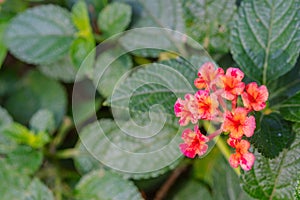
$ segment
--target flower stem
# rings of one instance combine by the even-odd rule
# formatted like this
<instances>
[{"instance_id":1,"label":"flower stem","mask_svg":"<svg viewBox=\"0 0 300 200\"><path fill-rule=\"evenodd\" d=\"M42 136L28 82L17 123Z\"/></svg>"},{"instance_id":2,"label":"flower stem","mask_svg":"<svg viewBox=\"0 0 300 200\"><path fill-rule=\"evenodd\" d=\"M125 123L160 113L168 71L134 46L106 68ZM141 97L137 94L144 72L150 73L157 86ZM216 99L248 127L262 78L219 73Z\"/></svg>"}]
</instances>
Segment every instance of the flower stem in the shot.
<instances>
[{"instance_id":1,"label":"flower stem","mask_svg":"<svg viewBox=\"0 0 300 200\"><path fill-rule=\"evenodd\" d=\"M226 159L229 160L230 156L231 153L229 148L226 144L222 139L218 137L214 137L214 141L215 141L218 148ZM215 128L211 126L209 122L208 121L204 121L203 125L206 130L215 130ZM240 168L233 168L233 169L238 176L240 176ZM212 134L211 135L215 134L214 133ZM217 131L214 132L216 133Z\"/></svg>"}]
</instances>

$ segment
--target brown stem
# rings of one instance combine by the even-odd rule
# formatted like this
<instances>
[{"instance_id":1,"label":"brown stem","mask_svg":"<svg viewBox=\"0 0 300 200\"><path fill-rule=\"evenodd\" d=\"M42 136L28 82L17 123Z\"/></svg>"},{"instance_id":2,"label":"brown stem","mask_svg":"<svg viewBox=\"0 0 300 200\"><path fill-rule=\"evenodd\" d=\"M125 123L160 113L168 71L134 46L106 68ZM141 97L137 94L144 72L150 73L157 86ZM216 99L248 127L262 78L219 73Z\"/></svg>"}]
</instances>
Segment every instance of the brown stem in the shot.
<instances>
[{"instance_id":1,"label":"brown stem","mask_svg":"<svg viewBox=\"0 0 300 200\"><path fill-rule=\"evenodd\" d=\"M172 174L170 175L168 179L158 191L155 196L154 200L163 200L164 198L167 194L169 190L173 185L181 174L187 169L188 165L183 165L174 170Z\"/></svg>"}]
</instances>

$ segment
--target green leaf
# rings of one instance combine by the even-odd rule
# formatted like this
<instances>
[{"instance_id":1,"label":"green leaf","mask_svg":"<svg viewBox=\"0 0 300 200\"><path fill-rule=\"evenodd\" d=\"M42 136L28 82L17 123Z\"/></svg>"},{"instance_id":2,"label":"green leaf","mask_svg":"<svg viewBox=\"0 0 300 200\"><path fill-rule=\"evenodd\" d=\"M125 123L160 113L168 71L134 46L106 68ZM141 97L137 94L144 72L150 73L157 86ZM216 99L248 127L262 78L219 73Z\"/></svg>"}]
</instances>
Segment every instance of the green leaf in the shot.
<instances>
[{"instance_id":1,"label":"green leaf","mask_svg":"<svg viewBox=\"0 0 300 200\"><path fill-rule=\"evenodd\" d=\"M111 4L110 4L103 9L99 14L97 22L98 26L105 36L105 37L109 37L117 33L121 32L125 30L129 24L131 19L131 7L123 3L120 3L116 2Z\"/></svg>"},{"instance_id":2,"label":"green leaf","mask_svg":"<svg viewBox=\"0 0 300 200\"><path fill-rule=\"evenodd\" d=\"M183 131L178 129L178 125L174 120L168 119L165 122L158 116L152 118L151 125L147 124L141 127L138 126L131 121L117 121L117 123L108 119L102 119L98 122L95 122L83 128L80 134L81 141L77 144L76 148L79 152L78 156L75 158L77 167L81 172L86 172L103 164L123 174L124 176L136 179L154 177L164 173L173 168L178 164L178 160L181 156L178 146L180 141L180 135L176 133ZM140 120L144 121L144 123L149 123L146 121L140 116Z\"/></svg>"},{"instance_id":3,"label":"green leaf","mask_svg":"<svg viewBox=\"0 0 300 200\"><path fill-rule=\"evenodd\" d=\"M221 199L232 200L251 200L253 199L246 194L243 190L240 185L239 177L236 174L229 164L227 160L224 159L224 157L219 157L219 161L217 165L212 169L213 171L213 184L212 188L213 192L213 199L217 200Z\"/></svg>"},{"instance_id":4,"label":"green leaf","mask_svg":"<svg viewBox=\"0 0 300 200\"><path fill-rule=\"evenodd\" d=\"M3 200L16 199L20 199L23 197L24 193L23 193L25 188L30 184L30 180L29 177L25 176L21 176L18 172L19 171L11 170L11 166L9 165L1 159L0 160L0 180L1 178L0 185L0 189L1 197Z\"/></svg>"},{"instance_id":5,"label":"green leaf","mask_svg":"<svg viewBox=\"0 0 300 200\"><path fill-rule=\"evenodd\" d=\"M131 57L127 54L123 55L122 56L118 58L118 49L111 49L113 50L108 50L104 52L97 58L95 68L95 73L103 73L100 80L94 80L95 84L98 84L97 88L100 93L105 97L107 97L111 96L117 83L125 73L129 71L129 70L133 65ZM113 60L115 60L111 63L109 62Z\"/></svg>"},{"instance_id":6,"label":"green leaf","mask_svg":"<svg viewBox=\"0 0 300 200\"><path fill-rule=\"evenodd\" d=\"M69 12L62 7L51 5L42 5L29 9L15 17L8 26L4 39L5 42L10 51L19 59L29 63L38 64L49 63L57 60L67 54L75 33Z\"/></svg>"},{"instance_id":7,"label":"green leaf","mask_svg":"<svg viewBox=\"0 0 300 200\"><path fill-rule=\"evenodd\" d=\"M43 147L46 143L48 143L50 139L48 134L44 132L40 131L36 133L33 132L29 130L24 126L20 124L16 123L12 123L10 126L3 131L3 134L7 137L18 143L28 145L34 148L39 148Z\"/></svg>"},{"instance_id":8,"label":"green leaf","mask_svg":"<svg viewBox=\"0 0 300 200\"><path fill-rule=\"evenodd\" d=\"M0 133L2 133L2 131L10 125L13 121L13 120L9 114L5 109L0 106Z\"/></svg>"},{"instance_id":9,"label":"green leaf","mask_svg":"<svg viewBox=\"0 0 300 200\"><path fill-rule=\"evenodd\" d=\"M31 71L18 83L22 86L12 94L8 98L5 103L5 107L15 120L24 124L28 123L30 119L38 110L42 109L46 109L50 111L54 114L55 124L57 127L60 123L65 113L67 100L66 97L66 93L63 87L57 82L44 76L36 71Z\"/></svg>"},{"instance_id":10,"label":"green leaf","mask_svg":"<svg viewBox=\"0 0 300 200\"><path fill-rule=\"evenodd\" d=\"M102 100L101 98L97 98L97 99L83 101L78 103L79 104L73 104L73 118L76 125L76 127L78 127L83 123L86 121L95 114L96 114L99 109L100 109Z\"/></svg>"},{"instance_id":11,"label":"green leaf","mask_svg":"<svg viewBox=\"0 0 300 200\"><path fill-rule=\"evenodd\" d=\"M19 76L15 70L4 68L6 69L1 69L0 78L0 95L3 99L3 97L7 97L10 94L14 93L17 87L17 83L19 79L18 75Z\"/></svg>"},{"instance_id":12,"label":"green leaf","mask_svg":"<svg viewBox=\"0 0 300 200\"><path fill-rule=\"evenodd\" d=\"M284 199L292 199L295 191L297 179L299 178L300 174L300 130L299 126L297 130L295 126L294 129L297 132L295 140L289 149L285 149L279 156L271 160L262 156L256 152L255 154L256 160L254 166L252 170L248 172L244 172L241 177L243 189L252 196L259 199L263 200L267 200L271 199L275 200Z\"/></svg>"},{"instance_id":13,"label":"green leaf","mask_svg":"<svg viewBox=\"0 0 300 200\"><path fill-rule=\"evenodd\" d=\"M19 145L15 146L14 145L10 143L10 147L9 149L8 147L8 152L5 153L5 161L9 164L11 165L11 169L23 174L30 175L34 174L40 167L42 163L43 159L43 155L41 151L32 148L28 146L23 145ZM2 146L1 141L0 144Z\"/></svg>"},{"instance_id":14,"label":"green leaf","mask_svg":"<svg viewBox=\"0 0 300 200\"><path fill-rule=\"evenodd\" d=\"M287 100L283 102L280 106L280 112L285 119L291 121L296 122L300 122L300 91L293 96Z\"/></svg>"},{"instance_id":15,"label":"green leaf","mask_svg":"<svg viewBox=\"0 0 300 200\"><path fill-rule=\"evenodd\" d=\"M54 116L52 112L48 110L42 109L35 113L30 120L29 125L30 125L30 129L36 132L43 131L48 132L50 133L54 131L56 127L55 128L55 123Z\"/></svg>"},{"instance_id":16,"label":"green leaf","mask_svg":"<svg viewBox=\"0 0 300 200\"><path fill-rule=\"evenodd\" d=\"M234 59L248 76L264 84L270 83L272 81L291 70L295 64L300 51L300 45L299 12L299 2L296 0L284 0L274 1L264 0L260 1L244 0L239 9L239 15L234 25L231 36L231 50Z\"/></svg>"},{"instance_id":17,"label":"green leaf","mask_svg":"<svg viewBox=\"0 0 300 200\"><path fill-rule=\"evenodd\" d=\"M290 144L291 144L295 137L295 133L292 131L291 124L283 119L282 116L276 113L272 113L269 115L265 115L260 118L261 122L257 122L257 126L256 130L254 134L250 139L251 143L255 146L262 155L268 158L273 158L279 155L279 154L284 148L288 148Z\"/></svg>"},{"instance_id":18,"label":"green leaf","mask_svg":"<svg viewBox=\"0 0 300 200\"><path fill-rule=\"evenodd\" d=\"M295 200L300 200L300 179L296 182L298 183L295 190L295 194L294 197L295 195Z\"/></svg>"},{"instance_id":19,"label":"green leaf","mask_svg":"<svg viewBox=\"0 0 300 200\"><path fill-rule=\"evenodd\" d=\"M137 20L133 22L132 28L154 27L171 29L183 33L185 32L185 28L183 16L183 10L181 5L180 0L166 0L162 1L158 0L146 1L148 0L139 0L137 1L133 1L139 12L136 16ZM159 29L147 29L142 29L131 31L125 34L120 40L121 45L125 48L130 51L137 49L140 49L132 52L136 55L144 57L158 57L162 51L157 49L168 50L172 50L176 51L178 48L177 44L183 45L181 38L176 37L177 35L173 33L173 35L167 30ZM139 47L143 47L141 50ZM161 47L157 48L154 47Z\"/></svg>"},{"instance_id":20,"label":"green leaf","mask_svg":"<svg viewBox=\"0 0 300 200\"><path fill-rule=\"evenodd\" d=\"M11 170L11 166L7 164L7 163L0 159L0 177L1 179L0 183L0 187L1 199L6 200L18 199L19 200L53 200L54 198L52 192L42 183L37 179L33 179L32 182L29 177L25 175L21 174L17 171L15 170Z\"/></svg>"},{"instance_id":21,"label":"green leaf","mask_svg":"<svg viewBox=\"0 0 300 200\"><path fill-rule=\"evenodd\" d=\"M52 191L39 180L40 179L34 178L31 182L27 189L26 190L26 199L35 200L54 200L54 197Z\"/></svg>"},{"instance_id":22,"label":"green leaf","mask_svg":"<svg viewBox=\"0 0 300 200\"><path fill-rule=\"evenodd\" d=\"M7 49L5 45L4 44L4 40L3 35L4 37L4 31L6 30L7 24L5 23L0 23L0 69L5 58L7 53Z\"/></svg>"},{"instance_id":23,"label":"green leaf","mask_svg":"<svg viewBox=\"0 0 300 200\"><path fill-rule=\"evenodd\" d=\"M187 93L194 93L193 85L194 77L196 77L197 72L197 68L186 61L182 59L173 59L175 60L164 61L160 63L155 63L144 66L138 69L128 78L126 77L119 81L111 98L111 106L113 107L125 109L134 112L147 112L152 109L152 106L159 105L161 109L159 111L174 115L174 104L178 97L182 97Z\"/></svg>"},{"instance_id":24,"label":"green leaf","mask_svg":"<svg viewBox=\"0 0 300 200\"><path fill-rule=\"evenodd\" d=\"M40 65L38 66L38 70L46 76L47 76L56 80L59 80L68 83L74 82L76 75L76 70L74 65L73 67L73 64L70 58L70 56L66 56L50 64L46 64Z\"/></svg>"},{"instance_id":25,"label":"green leaf","mask_svg":"<svg viewBox=\"0 0 300 200\"><path fill-rule=\"evenodd\" d=\"M229 44L228 42L230 34L231 23L235 14L236 8L235 4L235 0L214 0L200 1L202 0L185 1L183 0L182 3L184 10L184 15L186 26L186 31L189 36L193 38L199 42L210 52L227 52L229 48Z\"/></svg>"},{"instance_id":26,"label":"green leaf","mask_svg":"<svg viewBox=\"0 0 300 200\"><path fill-rule=\"evenodd\" d=\"M181 200L183 199L188 200L203 199L207 200L211 200L213 199L211 194L207 187L202 183L198 181L192 180L190 180L186 182L183 183L185 184L179 183L179 186L174 195L172 199L171 197L170 199L175 200Z\"/></svg>"},{"instance_id":27,"label":"green leaf","mask_svg":"<svg viewBox=\"0 0 300 200\"><path fill-rule=\"evenodd\" d=\"M77 68L79 68L84 60L88 55L95 47L95 41L93 36L92 29L90 25L88 9L86 4L84 1L80 0L73 6L72 11L72 20L78 30L77 37L73 42L70 49L70 53L71 59L74 64ZM96 52L91 52L94 53Z\"/></svg>"},{"instance_id":28,"label":"green leaf","mask_svg":"<svg viewBox=\"0 0 300 200\"><path fill-rule=\"evenodd\" d=\"M72 8L72 13L71 17L73 22L79 31L79 35L83 36L84 37L89 37L92 31L89 20L89 15L87 6L85 2L85 1L80 0L76 2L76 3Z\"/></svg>"},{"instance_id":29,"label":"green leaf","mask_svg":"<svg viewBox=\"0 0 300 200\"><path fill-rule=\"evenodd\" d=\"M137 189L132 182L124 179L118 175L110 172L102 170L97 170L99 171L94 171L84 176L76 186L75 191L75 197L79 200L84 199L88 200L99 199L107 200L111 199L118 200L134 200L143 199Z\"/></svg>"},{"instance_id":30,"label":"green leaf","mask_svg":"<svg viewBox=\"0 0 300 200\"><path fill-rule=\"evenodd\" d=\"M300 59L298 59L298 60L295 67L290 71L286 74L280 77L280 78L273 82L268 86L270 107L276 106L280 106L282 102L288 99L294 95L299 91L300 91Z\"/></svg>"},{"instance_id":31,"label":"green leaf","mask_svg":"<svg viewBox=\"0 0 300 200\"><path fill-rule=\"evenodd\" d=\"M80 37L76 39L75 39L72 44L70 48L70 56L73 63L76 68L79 69L82 64L83 66L83 63L86 58L91 60L86 63L85 64L89 63L92 67L94 61L95 53L95 51L93 50L95 47L95 43L94 39ZM90 53L94 55L89 55Z\"/></svg>"}]
</instances>

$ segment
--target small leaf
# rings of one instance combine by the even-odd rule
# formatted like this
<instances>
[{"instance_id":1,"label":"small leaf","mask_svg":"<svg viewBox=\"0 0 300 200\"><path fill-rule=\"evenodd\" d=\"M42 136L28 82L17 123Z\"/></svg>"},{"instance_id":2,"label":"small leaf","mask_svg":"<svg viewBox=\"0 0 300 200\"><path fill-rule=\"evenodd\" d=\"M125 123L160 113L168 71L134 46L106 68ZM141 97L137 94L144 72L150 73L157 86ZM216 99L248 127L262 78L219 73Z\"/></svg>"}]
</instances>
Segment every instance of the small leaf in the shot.
<instances>
[{"instance_id":1,"label":"small leaf","mask_svg":"<svg viewBox=\"0 0 300 200\"><path fill-rule=\"evenodd\" d=\"M42 109L46 109L50 111L54 114L55 124L57 127L60 123L65 113L67 100L66 93L63 87L57 82L44 76L36 71L31 71L18 83L22 86L12 94L9 97L4 104L9 113L13 116L15 120L24 124L28 123L30 119L38 110Z\"/></svg>"},{"instance_id":2,"label":"small leaf","mask_svg":"<svg viewBox=\"0 0 300 200\"><path fill-rule=\"evenodd\" d=\"M125 73L129 71L129 70L133 65L131 58L128 54L123 55L119 58L117 57L118 53L118 49L114 49L112 50L108 50L102 53L96 60L95 73L103 73L100 80L94 80L95 84L98 84L97 88L104 97L108 97L112 95L114 88L117 84L118 82ZM110 63L111 60L114 60L114 62Z\"/></svg>"},{"instance_id":3,"label":"small leaf","mask_svg":"<svg viewBox=\"0 0 300 200\"><path fill-rule=\"evenodd\" d=\"M295 196L294 194L295 200L300 200L300 178L297 182L297 185L295 191Z\"/></svg>"},{"instance_id":4,"label":"small leaf","mask_svg":"<svg viewBox=\"0 0 300 200\"><path fill-rule=\"evenodd\" d=\"M291 124L283 119L280 114L272 113L269 115L265 115L262 117L260 122L257 122L257 126L256 130L254 134L250 139L251 143L255 146L262 155L268 158L273 158L279 155L279 154L284 148L288 148L292 141L294 140L295 134L292 130Z\"/></svg>"},{"instance_id":5,"label":"small leaf","mask_svg":"<svg viewBox=\"0 0 300 200\"><path fill-rule=\"evenodd\" d=\"M244 0L239 8L239 15L235 22L231 37L231 50L234 59L248 76L264 84L270 83L272 81L291 70L295 64L300 50L300 44L299 13L299 4L297 0L288 0L270 1L266 0L260 1Z\"/></svg>"},{"instance_id":6,"label":"small leaf","mask_svg":"<svg viewBox=\"0 0 300 200\"><path fill-rule=\"evenodd\" d=\"M6 110L0 106L0 133L2 133L2 131L10 125L13 121L13 120Z\"/></svg>"},{"instance_id":7,"label":"small leaf","mask_svg":"<svg viewBox=\"0 0 300 200\"><path fill-rule=\"evenodd\" d=\"M46 143L48 143L50 139L47 133L43 132L38 132L36 133L32 132L22 125L17 123L12 123L10 126L3 131L3 134L7 137L18 143L25 144L30 146L34 148L39 148L43 147Z\"/></svg>"},{"instance_id":8,"label":"small leaf","mask_svg":"<svg viewBox=\"0 0 300 200\"><path fill-rule=\"evenodd\" d=\"M55 128L55 123L54 116L52 112L48 110L42 109L35 113L30 120L30 122L29 122L31 130L35 131L36 132L43 131L48 132L50 133L54 131L56 127Z\"/></svg>"},{"instance_id":9,"label":"small leaf","mask_svg":"<svg viewBox=\"0 0 300 200\"><path fill-rule=\"evenodd\" d=\"M54 62L50 64L46 64L40 65L38 67L39 71L45 75L56 80L59 80L68 83L74 82L76 75L76 70L74 65L73 67L73 64L70 58L70 56L65 56L65 57Z\"/></svg>"},{"instance_id":10,"label":"small leaf","mask_svg":"<svg viewBox=\"0 0 300 200\"><path fill-rule=\"evenodd\" d=\"M80 37L76 39L75 39L72 44L70 48L70 56L73 63L77 70L78 69L79 69L83 63L86 58L91 59L89 62L91 62L90 65L92 65L94 60L95 51L92 50L95 48L95 42L93 39ZM94 55L89 55L90 53Z\"/></svg>"},{"instance_id":11,"label":"small leaf","mask_svg":"<svg viewBox=\"0 0 300 200\"><path fill-rule=\"evenodd\" d=\"M300 156L299 158L300 150L300 129L298 128L295 140L289 149L285 149L277 158L271 160L262 156L255 152L256 160L254 166L251 171L243 173L241 177L242 182L242 186L245 191L253 197L263 200L276 199L292 199L295 191L297 179L299 178L300 174Z\"/></svg>"},{"instance_id":12,"label":"small leaf","mask_svg":"<svg viewBox=\"0 0 300 200\"><path fill-rule=\"evenodd\" d=\"M73 42L70 49L70 53L71 59L74 64L77 68L79 68L84 60L88 55L90 52L94 53L96 53L91 51L95 48L95 41L93 36L92 29L90 25L88 9L86 4L84 1L80 0L73 6L72 11L72 20L78 30L77 37Z\"/></svg>"},{"instance_id":13,"label":"small leaf","mask_svg":"<svg viewBox=\"0 0 300 200\"><path fill-rule=\"evenodd\" d=\"M5 23L1 23L0 21L0 69L5 58L7 53L7 49L5 45L4 44L4 38L3 40L4 31L6 30L7 24Z\"/></svg>"},{"instance_id":14,"label":"small leaf","mask_svg":"<svg viewBox=\"0 0 300 200\"><path fill-rule=\"evenodd\" d=\"M280 112L285 119L291 121L296 122L300 122L300 91L293 96L287 100L283 102L280 106Z\"/></svg>"},{"instance_id":15,"label":"small leaf","mask_svg":"<svg viewBox=\"0 0 300 200\"><path fill-rule=\"evenodd\" d=\"M99 14L97 22L98 26L105 36L105 37L109 37L117 33L121 32L125 30L129 24L131 19L131 7L123 3L120 3L116 2L110 4L103 9Z\"/></svg>"},{"instance_id":16,"label":"small leaf","mask_svg":"<svg viewBox=\"0 0 300 200\"><path fill-rule=\"evenodd\" d=\"M124 179L116 174L110 172L102 170L97 170L99 171L94 171L84 176L76 186L75 193L75 197L79 200L84 199L86 200L101 199L128 200L141 200L143 199L137 189L132 182Z\"/></svg>"},{"instance_id":17,"label":"small leaf","mask_svg":"<svg viewBox=\"0 0 300 200\"><path fill-rule=\"evenodd\" d=\"M236 8L235 4L235 0L225 0L203 1L199 0L189 1L185 1L183 0L182 3L184 11L184 15L186 26L186 30L188 35L193 38L199 42L210 52L227 52L229 47L229 43L228 42L230 34L231 23L235 15Z\"/></svg>"},{"instance_id":18,"label":"small leaf","mask_svg":"<svg viewBox=\"0 0 300 200\"><path fill-rule=\"evenodd\" d=\"M8 27L5 35L4 40L10 51L18 58L29 63L38 64L49 63L57 60L67 54L72 41L73 41L73 36L75 32L71 20L70 13L66 10L58 6L50 5L42 5L44 6L39 6L29 9L15 17L11 22Z\"/></svg>"}]
</instances>

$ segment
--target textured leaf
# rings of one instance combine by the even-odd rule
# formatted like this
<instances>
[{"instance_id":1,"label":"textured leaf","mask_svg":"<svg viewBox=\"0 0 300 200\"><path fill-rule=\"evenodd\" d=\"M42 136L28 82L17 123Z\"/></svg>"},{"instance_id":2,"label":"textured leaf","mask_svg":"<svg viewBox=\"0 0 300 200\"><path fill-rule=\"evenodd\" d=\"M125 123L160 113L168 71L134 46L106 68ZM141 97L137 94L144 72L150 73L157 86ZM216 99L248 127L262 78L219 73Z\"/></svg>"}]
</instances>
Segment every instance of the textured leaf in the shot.
<instances>
[{"instance_id":1,"label":"textured leaf","mask_svg":"<svg viewBox=\"0 0 300 200\"><path fill-rule=\"evenodd\" d=\"M245 0L242 3L239 9L239 15L235 23L231 38L231 51L235 60L247 75L256 80L264 84L268 83L291 70L295 64L299 53L300 47L299 10L299 0L280 0L276 1L266 0L259 1Z\"/></svg>"},{"instance_id":2,"label":"textured leaf","mask_svg":"<svg viewBox=\"0 0 300 200\"><path fill-rule=\"evenodd\" d=\"M165 1L155 0L150 1L144 0L133 1L133 2L140 12L136 15L138 19L134 22L132 26L133 28L154 27L165 28L175 30L183 33L185 28L183 17L183 12L180 0L163 0ZM138 29L140 30L131 31L121 38L120 42L125 49L129 50L140 49L140 47L144 47L142 49L137 51L133 51L134 54L145 57L158 57L161 50L157 49L168 50L177 50L176 44L180 44L182 42L181 38L176 37L176 34L170 34L168 30L148 29ZM155 47L160 47L158 49Z\"/></svg>"},{"instance_id":3,"label":"textured leaf","mask_svg":"<svg viewBox=\"0 0 300 200\"><path fill-rule=\"evenodd\" d=\"M295 190L295 194L294 197L295 195L295 200L300 200L300 179L296 182L298 183Z\"/></svg>"},{"instance_id":4,"label":"textured leaf","mask_svg":"<svg viewBox=\"0 0 300 200\"><path fill-rule=\"evenodd\" d=\"M262 155L268 158L273 158L279 155L279 154L284 148L288 148L291 143L295 139L295 134L292 130L291 124L283 119L280 114L272 113L270 115L266 115L260 118L261 122L257 122L257 127L254 135L250 139L251 143L255 146Z\"/></svg>"},{"instance_id":5,"label":"textured leaf","mask_svg":"<svg viewBox=\"0 0 300 200\"><path fill-rule=\"evenodd\" d=\"M209 0L203 1L199 0L187 1L182 0L182 4L184 9L184 15L186 26L186 31L189 36L193 38L199 42L203 45L205 49L209 50L209 52L227 52L229 47L229 42L228 44L229 36L229 31L231 27L231 23L235 14L236 8L235 4L235 0Z\"/></svg>"},{"instance_id":6,"label":"textured leaf","mask_svg":"<svg viewBox=\"0 0 300 200\"><path fill-rule=\"evenodd\" d=\"M117 33L121 32L125 30L129 24L131 19L131 7L128 5L121 3L116 2L111 4L110 4L101 11L98 18L97 22L98 26L103 33L106 37L109 37Z\"/></svg>"},{"instance_id":7,"label":"textured leaf","mask_svg":"<svg viewBox=\"0 0 300 200\"><path fill-rule=\"evenodd\" d=\"M15 120L24 124L28 122L34 113L41 109L46 109L54 113L56 127L60 123L65 113L66 107L66 94L64 88L57 82L44 76L36 71L31 71L24 77L20 83L22 86L10 96L5 103L5 107Z\"/></svg>"},{"instance_id":8,"label":"textured leaf","mask_svg":"<svg viewBox=\"0 0 300 200\"><path fill-rule=\"evenodd\" d=\"M140 127L130 121L125 122L119 121L115 122L107 119L103 119L98 122L93 123L85 127L80 134L81 142L76 145L80 153L76 158L77 168L82 172L86 172L96 167L96 168L100 166L100 162L109 167L117 171L127 177L131 177L136 179L154 177L159 175L167 171L171 168L178 164L178 158L182 156L178 147L180 140L180 135L176 133L182 131L178 129L177 123L172 120L168 120L165 122L158 116L152 118L151 124L144 124L144 127Z\"/></svg>"},{"instance_id":9,"label":"textured leaf","mask_svg":"<svg viewBox=\"0 0 300 200\"><path fill-rule=\"evenodd\" d=\"M297 179L299 178L300 174L300 131L299 127L295 131L297 132L295 140L289 149L285 149L277 158L271 160L260 155L261 154L255 153L256 159L253 169L251 171L243 173L241 178L242 180L242 186L244 190L252 196L258 199L263 200L267 200L271 199L275 200L288 199L292 199L295 191Z\"/></svg>"},{"instance_id":10,"label":"textured leaf","mask_svg":"<svg viewBox=\"0 0 300 200\"><path fill-rule=\"evenodd\" d=\"M114 88L117 84L117 83L125 73L129 71L129 70L133 65L131 58L128 54L126 54L118 58L118 50L116 49L112 49L114 50L109 50L102 53L96 60L95 73L103 73L100 80L94 80L95 84L98 84L97 88L100 93L105 97L110 97L113 92ZM110 64L111 60L115 61Z\"/></svg>"},{"instance_id":11,"label":"textured leaf","mask_svg":"<svg viewBox=\"0 0 300 200\"><path fill-rule=\"evenodd\" d=\"M84 176L76 186L75 191L75 195L78 200L84 199L88 200L101 199L128 200L134 200L143 199L136 188L133 183L129 181L124 179L118 175L110 172L102 170L97 170L99 171L94 171Z\"/></svg>"},{"instance_id":12,"label":"textured leaf","mask_svg":"<svg viewBox=\"0 0 300 200\"><path fill-rule=\"evenodd\" d=\"M93 62L94 56L88 56L90 53L94 55L95 55L95 52L93 50L95 47L95 43L94 39L88 38L78 37L80 38L75 39L72 44L70 48L70 53L71 59L77 69L83 64L84 59L89 58L91 58L92 63L91 64L92 66Z\"/></svg>"},{"instance_id":13,"label":"textured leaf","mask_svg":"<svg viewBox=\"0 0 300 200\"><path fill-rule=\"evenodd\" d=\"M118 108L128 109L133 112L148 112L155 106L160 106L159 111L163 111L172 115L174 115L174 103L178 97L182 97L187 93L194 93L193 85L194 77L196 77L197 72L197 68L182 59L178 59L176 60L171 60L158 63L149 64L142 68L140 68L127 79L120 80L111 98L111 106Z\"/></svg>"},{"instance_id":14,"label":"textured leaf","mask_svg":"<svg viewBox=\"0 0 300 200\"><path fill-rule=\"evenodd\" d=\"M4 39L10 51L18 58L29 63L39 64L52 62L57 60L67 54L73 38L74 32L74 28L71 21L69 12L61 7L52 5L44 5L29 9L22 13L13 19L7 29Z\"/></svg>"},{"instance_id":15,"label":"textured leaf","mask_svg":"<svg viewBox=\"0 0 300 200\"><path fill-rule=\"evenodd\" d=\"M65 56L65 57L54 62L50 64L46 64L40 65L38 67L39 71L44 74L44 75L57 80L60 80L67 83L74 82L76 75L76 70L69 56Z\"/></svg>"},{"instance_id":16,"label":"textured leaf","mask_svg":"<svg viewBox=\"0 0 300 200\"><path fill-rule=\"evenodd\" d=\"M42 109L35 113L30 120L29 124L31 129L37 132L42 131L48 132L50 133L54 131L56 127L55 126L55 122L53 113L51 111Z\"/></svg>"},{"instance_id":17,"label":"textured leaf","mask_svg":"<svg viewBox=\"0 0 300 200\"><path fill-rule=\"evenodd\" d=\"M295 122L300 122L300 90L299 92L294 95L294 96L283 102L280 106L280 112L286 120L292 121Z\"/></svg>"}]
</instances>

